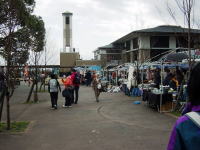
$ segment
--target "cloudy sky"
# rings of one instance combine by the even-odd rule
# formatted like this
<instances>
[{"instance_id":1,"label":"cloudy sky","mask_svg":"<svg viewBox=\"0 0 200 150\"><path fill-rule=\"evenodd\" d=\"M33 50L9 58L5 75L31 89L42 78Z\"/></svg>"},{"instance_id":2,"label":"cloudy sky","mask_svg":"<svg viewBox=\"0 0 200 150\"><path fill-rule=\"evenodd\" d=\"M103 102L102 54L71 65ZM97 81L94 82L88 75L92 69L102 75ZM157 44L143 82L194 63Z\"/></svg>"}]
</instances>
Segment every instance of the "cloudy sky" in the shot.
<instances>
[{"instance_id":1,"label":"cloudy sky","mask_svg":"<svg viewBox=\"0 0 200 150\"><path fill-rule=\"evenodd\" d=\"M34 13L42 17L45 23L47 34L47 47L50 52L49 57L53 57L49 61L50 64L59 64L59 55L62 48L62 41L63 36L62 29L62 12L69 11L73 13L73 45L80 53L82 59L89 59L93 58L93 51L98 47L106 45L127 34L132 31L145 28L153 27L166 24L179 25L185 26L183 17L179 11L175 12L177 16L177 21L174 21L167 11L166 3L169 1L169 5L174 10L178 10L175 3L173 1L175 0L36 0L36 6Z\"/></svg>"}]
</instances>

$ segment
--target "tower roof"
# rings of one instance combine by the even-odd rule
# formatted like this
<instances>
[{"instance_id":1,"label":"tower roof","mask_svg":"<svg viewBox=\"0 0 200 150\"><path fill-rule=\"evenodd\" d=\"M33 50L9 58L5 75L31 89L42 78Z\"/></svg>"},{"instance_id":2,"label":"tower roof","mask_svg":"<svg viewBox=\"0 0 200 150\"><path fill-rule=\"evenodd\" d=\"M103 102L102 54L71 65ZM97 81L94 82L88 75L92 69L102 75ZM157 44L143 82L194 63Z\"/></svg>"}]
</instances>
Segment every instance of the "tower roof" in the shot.
<instances>
[{"instance_id":1,"label":"tower roof","mask_svg":"<svg viewBox=\"0 0 200 150\"><path fill-rule=\"evenodd\" d=\"M72 15L74 14L68 11L66 11L61 14L63 15Z\"/></svg>"}]
</instances>

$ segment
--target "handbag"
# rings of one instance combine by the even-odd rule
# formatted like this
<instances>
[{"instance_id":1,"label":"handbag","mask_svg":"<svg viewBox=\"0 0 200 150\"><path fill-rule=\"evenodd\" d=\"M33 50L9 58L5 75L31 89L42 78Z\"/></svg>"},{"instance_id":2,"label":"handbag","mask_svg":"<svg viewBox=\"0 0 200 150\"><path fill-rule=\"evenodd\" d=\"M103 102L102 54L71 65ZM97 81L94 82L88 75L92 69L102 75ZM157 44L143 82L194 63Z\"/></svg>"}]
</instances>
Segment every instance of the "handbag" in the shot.
<instances>
[{"instance_id":1,"label":"handbag","mask_svg":"<svg viewBox=\"0 0 200 150\"><path fill-rule=\"evenodd\" d=\"M98 83L97 85L97 89L101 89L102 87L101 83Z\"/></svg>"},{"instance_id":2,"label":"handbag","mask_svg":"<svg viewBox=\"0 0 200 150\"><path fill-rule=\"evenodd\" d=\"M69 89L65 88L62 92L62 96L65 97L70 98L71 97L71 93L70 93Z\"/></svg>"}]
</instances>

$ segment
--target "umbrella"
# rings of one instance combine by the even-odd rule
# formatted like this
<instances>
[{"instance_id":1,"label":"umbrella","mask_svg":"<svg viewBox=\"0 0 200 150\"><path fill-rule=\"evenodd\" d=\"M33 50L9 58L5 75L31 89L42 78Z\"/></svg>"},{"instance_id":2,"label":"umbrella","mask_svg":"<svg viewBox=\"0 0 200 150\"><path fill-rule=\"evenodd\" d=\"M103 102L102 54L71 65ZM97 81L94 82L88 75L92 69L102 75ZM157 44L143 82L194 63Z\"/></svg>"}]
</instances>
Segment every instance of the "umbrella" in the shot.
<instances>
[{"instance_id":1,"label":"umbrella","mask_svg":"<svg viewBox=\"0 0 200 150\"><path fill-rule=\"evenodd\" d=\"M189 58L187 54L183 53L173 53L166 56L166 58L167 61L178 61L176 62L181 61L184 59L188 59Z\"/></svg>"}]
</instances>

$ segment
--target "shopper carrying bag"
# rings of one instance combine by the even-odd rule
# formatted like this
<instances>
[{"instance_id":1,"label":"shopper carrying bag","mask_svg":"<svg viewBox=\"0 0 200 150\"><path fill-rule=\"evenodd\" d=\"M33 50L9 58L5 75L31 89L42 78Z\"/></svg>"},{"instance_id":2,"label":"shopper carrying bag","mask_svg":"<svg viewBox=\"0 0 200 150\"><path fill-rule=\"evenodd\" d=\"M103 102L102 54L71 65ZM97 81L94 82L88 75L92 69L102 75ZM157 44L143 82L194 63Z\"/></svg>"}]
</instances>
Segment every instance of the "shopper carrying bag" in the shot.
<instances>
[{"instance_id":1,"label":"shopper carrying bag","mask_svg":"<svg viewBox=\"0 0 200 150\"><path fill-rule=\"evenodd\" d=\"M65 97L65 104L62 106L65 108L69 108L73 106L71 106L72 102L72 95L73 85L72 80L70 75L65 78L67 79L62 79L63 85L64 83L65 88L62 92L62 96Z\"/></svg>"}]
</instances>

